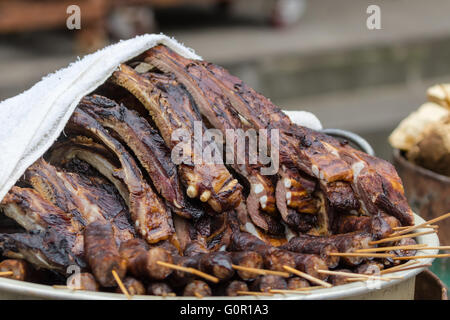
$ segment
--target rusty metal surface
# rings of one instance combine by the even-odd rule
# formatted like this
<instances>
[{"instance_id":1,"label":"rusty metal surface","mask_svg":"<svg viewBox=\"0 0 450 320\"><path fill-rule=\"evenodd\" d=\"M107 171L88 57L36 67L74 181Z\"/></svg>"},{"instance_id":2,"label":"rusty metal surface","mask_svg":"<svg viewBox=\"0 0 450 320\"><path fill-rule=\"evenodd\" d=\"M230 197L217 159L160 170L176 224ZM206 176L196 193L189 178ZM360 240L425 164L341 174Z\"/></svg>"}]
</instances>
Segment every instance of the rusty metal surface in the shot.
<instances>
[{"instance_id":1,"label":"rusty metal surface","mask_svg":"<svg viewBox=\"0 0 450 320\"><path fill-rule=\"evenodd\" d=\"M416 277L415 290L415 295L414 300L448 300L448 296L447 294L448 290L444 283L433 273L429 270L425 270Z\"/></svg>"},{"instance_id":2,"label":"rusty metal surface","mask_svg":"<svg viewBox=\"0 0 450 320\"><path fill-rule=\"evenodd\" d=\"M412 209L423 218L427 220L434 218L450 211L450 177L438 174L409 162L404 158L399 150L394 150L393 158L395 166L403 182L405 188L405 192ZM444 245L450 245L450 218L437 223L439 226L439 234L440 242Z\"/></svg>"}]
</instances>

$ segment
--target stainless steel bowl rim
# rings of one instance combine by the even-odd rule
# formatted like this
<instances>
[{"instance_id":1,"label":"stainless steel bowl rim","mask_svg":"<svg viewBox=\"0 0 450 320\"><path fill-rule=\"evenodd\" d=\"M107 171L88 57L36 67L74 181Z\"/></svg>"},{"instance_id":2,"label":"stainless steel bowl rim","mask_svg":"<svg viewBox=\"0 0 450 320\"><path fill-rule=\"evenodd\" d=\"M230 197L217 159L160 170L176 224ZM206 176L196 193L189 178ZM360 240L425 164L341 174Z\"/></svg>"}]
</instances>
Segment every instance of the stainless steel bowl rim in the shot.
<instances>
[{"instance_id":1,"label":"stainless steel bowl rim","mask_svg":"<svg viewBox=\"0 0 450 320\"><path fill-rule=\"evenodd\" d=\"M336 287L311 290L309 295L291 294L276 294L272 296L250 296L228 297L205 297L201 300L254 300L277 299L289 300L334 299L350 298L352 297L393 286L414 276L423 271L426 268L419 268L396 273L395 276L401 276L403 279L396 279L388 281L382 281L379 289L369 289L364 282L358 282L337 286ZM32 298L57 299L78 299L89 300L112 299L127 299L123 294L84 291L54 288L50 286L14 280L4 278L0 278L0 291L18 294ZM439 240L435 232L433 233L417 237L418 243L425 243L432 247L439 246ZM133 296L133 300L192 300L192 297L169 297L143 296ZM439 250L428 250L424 251L418 251L416 255L422 255L437 254ZM422 218L414 214L416 225L425 222ZM422 264L432 263L433 258L419 259Z\"/></svg>"}]
</instances>

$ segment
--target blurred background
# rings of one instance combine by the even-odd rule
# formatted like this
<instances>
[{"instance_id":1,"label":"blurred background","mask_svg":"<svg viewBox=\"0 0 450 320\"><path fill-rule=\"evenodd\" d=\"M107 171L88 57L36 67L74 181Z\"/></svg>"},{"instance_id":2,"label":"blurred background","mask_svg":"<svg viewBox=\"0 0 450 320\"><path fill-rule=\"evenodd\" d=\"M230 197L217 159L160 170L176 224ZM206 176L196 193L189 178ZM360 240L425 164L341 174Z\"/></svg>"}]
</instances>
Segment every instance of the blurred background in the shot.
<instances>
[{"instance_id":1,"label":"blurred background","mask_svg":"<svg viewBox=\"0 0 450 320\"><path fill-rule=\"evenodd\" d=\"M325 127L351 130L365 137L373 146L378 156L390 160L393 153L386 139L398 122L426 101L426 88L437 83L450 82L450 0L392 0L388 1L366 0L158 0L84 0L75 1L55 0L18 0L12 1L0 0L0 100L13 96L28 88L45 75L67 65L78 57L116 41L145 33L165 33L192 48L206 60L224 66L284 109L311 111L319 117ZM74 4L81 8L81 30L69 30L66 25L67 7ZM381 30L368 30L366 23L369 15L366 11L369 5L378 5L381 10Z\"/></svg>"},{"instance_id":2,"label":"blurred background","mask_svg":"<svg viewBox=\"0 0 450 320\"><path fill-rule=\"evenodd\" d=\"M425 89L435 83L450 81L450 21L448 17L450 0L393 0L387 1L365 0L245 0L80 0L76 1L54 0L0 0L0 100L13 96L28 88L43 76L106 44L144 33L166 33L192 48L205 59L224 66L285 109L294 110L302 109L314 112L321 120L324 126L352 130L367 138L379 156L389 159L391 151L385 139L399 121L425 101ZM81 8L81 30L70 30L66 27L67 7L75 3ZM369 30L366 25L367 9L370 4L378 4L381 10L381 30Z\"/></svg>"}]
</instances>

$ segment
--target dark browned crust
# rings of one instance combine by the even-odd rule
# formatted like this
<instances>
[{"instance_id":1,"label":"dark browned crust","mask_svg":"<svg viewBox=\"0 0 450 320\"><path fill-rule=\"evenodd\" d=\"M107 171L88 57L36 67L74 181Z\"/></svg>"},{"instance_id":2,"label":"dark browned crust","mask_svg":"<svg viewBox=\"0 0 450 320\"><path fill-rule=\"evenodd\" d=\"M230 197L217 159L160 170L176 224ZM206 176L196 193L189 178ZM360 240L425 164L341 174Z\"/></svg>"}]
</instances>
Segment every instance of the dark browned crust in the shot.
<instances>
[{"instance_id":1,"label":"dark browned crust","mask_svg":"<svg viewBox=\"0 0 450 320\"><path fill-rule=\"evenodd\" d=\"M84 272L77 275L75 275L69 278L67 284L69 288L74 288L77 290L81 290L92 291L96 292L99 291L99 285L96 280L94 276L90 273L86 272Z\"/></svg>"},{"instance_id":2,"label":"dark browned crust","mask_svg":"<svg viewBox=\"0 0 450 320\"><path fill-rule=\"evenodd\" d=\"M41 158L26 170L24 176L26 181L32 185L43 197L71 215L77 224L82 224L76 230L80 230L90 222L97 220L102 221L109 221L112 225L118 242L125 241L135 237L135 231L128 219L130 212L115 188L104 178L94 176L90 177L80 173L70 172L66 172L54 167Z\"/></svg>"},{"instance_id":3,"label":"dark browned crust","mask_svg":"<svg viewBox=\"0 0 450 320\"><path fill-rule=\"evenodd\" d=\"M117 84L125 88L135 95L148 110L168 147L172 150L176 145L172 138L172 133L178 129L184 129L193 138L194 121L201 121L201 117L196 113L189 96L176 82L164 76L156 74L147 74L143 77L126 65L121 65L120 70L114 73L111 80ZM205 163L197 164L192 153L191 158L193 165L180 164L178 167L180 176L190 197L201 197L206 190L210 195L204 198L216 212L222 212L236 207L241 200L241 186L231 175L223 164L211 164Z\"/></svg>"},{"instance_id":4,"label":"dark browned crust","mask_svg":"<svg viewBox=\"0 0 450 320\"><path fill-rule=\"evenodd\" d=\"M369 248L369 242L373 240L373 236L369 233L363 232L350 232L352 233L339 234L328 236L323 236L301 235L293 238L288 242L292 243L292 249L295 249L295 244L297 243L310 242L309 245L313 246L317 245L330 244L334 245L340 252L353 252L359 249ZM351 266L355 266L361 264L365 259L361 257L341 257L341 261L343 261L346 265Z\"/></svg>"},{"instance_id":5,"label":"dark browned crust","mask_svg":"<svg viewBox=\"0 0 450 320\"><path fill-rule=\"evenodd\" d=\"M289 290L293 290L310 287L310 285L308 281L302 278L298 277L292 277L294 278L290 278L287 282L287 287Z\"/></svg>"},{"instance_id":6,"label":"dark browned crust","mask_svg":"<svg viewBox=\"0 0 450 320\"><path fill-rule=\"evenodd\" d=\"M127 277L123 279L123 284L131 296L139 295L143 295L147 292L146 291L145 287L141 281L132 277L127 276ZM121 289L120 288L116 288L115 292L118 293L123 293Z\"/></svg>"},{"instance_id":7,"label":"dark browned crust","mask_svg":"<svg viewBox=\"0 0 450 320\"><path fill-rule=\"evenodd\" d=\"M261 292L268 292L273 289L279 289L283 290L287 289L287 285L286 281L283 277L274 275L266 275L262 276L259 276L255 281L251 283L250 288L251 290Z\"/></svg>"},{"instance_id":8,"label":"dark browned crust","mask_svg":"<svg viewBox=\"0 0 450 320\"><path fill-rule=\"evenodd\" d=\"M150 283L147 287L147 292L146 290L147 295L162 296L166 296L170 294L174 294L174 293L172 289L167 283L163 282L152 282L154 283Z\"/></svg>"},{"instance_id":9,"label":"dark browned crust","mask_svg":"<svg viewBox=\"0 0 450 320\"><path fill-rule=\"evenodd\" d=\"M120 278L123 279L126 273L126 260L121 257L115 241L113 230L110 224L96 221L86 226L84 232L85 244L84 242L86 259L95 277L100 284L105 287L115 287L117 284L112 272L115 271Z\"/></svg>"},{"instance_id":10,"label":"dark browned crust","mask_svg":"<svg viewBox=\"0 0 450 320\"><path fill-rule=\"evenodd\" d=\"M264 263L262 255L254 251L242 251L240 252L232 252L230 253L232 260L233 264L249 268L264 269ZM237 273L242 280L249 281L256 279L258 275L256 273L240 270L238 270Z\"/></svg>"},{"instance_id":11,"label":"dark browned crust","mask_svg":"<svg viewBox=\"0 0 450 320\"><path fill-rule=\"evenodd\" d=\"M236 280L232 281L226 286L225 291L225 295L228 296L237 296L241 295L237 292L242 291L249 291L249 289L247 285L244 281L243 281Z\"/></svg>"},{"instance_id":12,"label":"dark browned crust","mask_svg":"<svg viewBox=\"0 0 450 320\"><path fill-rule=\"evenodd\" d=\"M66 236L60 233L48 229L47 231L33 231L29 233L0 234L0 250L3 256L8 258L28 260L36 269L47 269L56 271L64 275L68 266L73 265L77 265L83 268L85 267L85 263L81 256L74 255L72 243Z\"/></svg>"},{"instance_id":13,"label":"dark browned crust","mask_svg":"<svg viewBox=\"0 0 450 320\"><path fill-rule=\"evenodd\" d=\"M133 221L139 234L143 237L150 243L154 243L166 239L174 232L171 213L162 202L145 180L134 159L120 143L110 135L107 132L97 121L80 109L76 109L74 112L67 125L66 130L84 134L88 134L94 137L103 143L117 158L120 162L121 168L113 173L114 177L123 181L127 188L129 193L129 198L128 202L132 221Z\"/></svg>"},{"instance_id":14,"label":"dark browned crust","mask_svg":"<svg viewBox=\"0 0 450 320\"><path fill-rule=\"evenodd\" d=\"M212 295L212 291L208 284L206 282L199 280L195 280L186 285L183 292L183 296L190 296L203 297L210 296Z\"/></svg>"},{"instance_id":15,"label":"dark browned crust","mask_svg":"<svg viewBox=\"0 0 450 320\"><path fill-rule=\"evenodd\" d=\"M288 243L280 247L282 249L288 250L293 252L311 254L315 254L321 257L325 262L329 268L335 268L339 263L340 259L336 256L330 256L329 253L335 253L339 252L337 247L332 243L321 242L317 242L312 239L303 237L293 237Z\"/></svg>"},{"instance_id":16,"label":"dark browned crust","mask_svg":"<svg viewBox=\"0 0 450 320\"><path fill-rule=\"evenodd\" d=\"M138 278L142 278L156 280L162 280L168 277L172 273L172 269L161 266L157 263L159 261L169 263L173 263L172 256L168 251L161 247L156 247L149 249L145 242L141 239L133 239L122 243L119 250L121 257L127 261L128 272Z\"/></svg>"},{"instance_id":17,"label":"dark browned crust","mask_svg":"<svg viewBox=\"0 0 450 320\"><path fill-rule=\"evenodd\" d=\"M105 97L97 95L84 97L78 106L93 117L104 127L109 129L116 133L120 138L132 151L148 174L158 192L167 202L171 207L172 211L187 218L198 218L203 215L203 211L199 208L195 207L188 202L180 185L176 166L172 163L170 150L166 145L156 129L151 126L145 119L139 116L136 112Z\"/></svg>"}]
</instances>

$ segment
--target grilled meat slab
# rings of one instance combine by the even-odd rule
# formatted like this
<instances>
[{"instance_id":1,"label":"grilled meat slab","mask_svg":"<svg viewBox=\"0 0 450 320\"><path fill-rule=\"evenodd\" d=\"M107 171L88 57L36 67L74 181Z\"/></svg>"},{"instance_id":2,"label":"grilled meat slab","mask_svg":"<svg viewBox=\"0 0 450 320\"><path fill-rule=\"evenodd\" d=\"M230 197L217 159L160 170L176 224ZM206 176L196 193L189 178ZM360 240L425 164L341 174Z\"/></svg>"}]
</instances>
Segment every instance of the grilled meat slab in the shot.
<instances>
[{"instance_id":1,"label":"grilled meat slab","mask_svg":"<svg viewBox=\"0 0 450 320\"><path fill-rule=\"evenodd\" d=\"M201 88L192 81L193 75L204 74L204 69L208 70L218 86L221 86L223 94L227 97L236 111L257 129L264 128L276 128L280 130L280 163L285 163L288 168L295 167L312 177L319 179L321 187L332 207L341 210L359 210L359 204L364 213L374 215L381 209L398 218L403 224L408 225L413 224L413 216L405 198L401 182L392 165L387 162L365 154L327 135L293 124L283 112L266 98L247 86L239 79L230 75L225 69L209 63L185 59L164 46L158 46L147 51L145 61L159 68L164 72L173 73L177 79L189 90L198 104L202 103ZM340 185L329 185L339 180Z\"/></svg>"},{"instance_id":2,"label":"grilled meat slab","mask_svg":"<svg viewBox=\"0 0 450 320\"><path fill-rule=\"evenodd\" d=\"M134 159L120 142L111 136L97 121L80 109L76 109L68 123L66 129L71 132L86 134L91 136L102 142L116 157L122 167L109 174L117 179L121 180L127 188L128 194L128 202L132 221L135 225L138 232L143 237L150 243L158 242L167 238L174 233L171 213L145 180Z\"/></svg>"},{"instance_id":3,"label":"grilled meat slab","mask_svg":"<svg viewBox=\"0 0 450 320\"><path fill-rule=\"evenodd\" d=\"M180 185L176 167L172 162L170 156L170 151L157 131L145 119L141 117L134 111L103 96L94 95L83 98L78 106L94 118L104 127L109 129L118 135L121 140L132 150L142 166L147 172L159 194L163 197L170 206L172 211L187 218L198 218L203 214L203 210L195 207L188 202Z\"/></svg>"},{"instance_id":4,"label":"grilled meat slab","mask_svg":"<svg viewBox=\"0 0 450 320\"><path fill-rule=\"evenodd\" d=\"M29 182L44 198L53 203L64 211L70 213L83 227L94 221L108 221L112 224L115 236L119 243L135 237L135 232L133 227L128 220L129 214L128 209L121 198L112 185L108 183L105 179L98 177L88 177L81 174L71 173L60 170L46 162L42 157L26 170L25 175L25 180Z\"/></svg>"},{"instance_id":5,"label":"grilled meat slab","mask_svg":"<svg viewBox=\"0 0 450 320\"><path fill-rule=\"evenodd\" d=\"M188 135L185 141L191 141L191 146L195 146L195 143L201 143L200 148L207 147L203 143L194 141L195 120L200 122L200 131L204 132L205 128L200 116L193 107L191 99L177 83L164 76L153 74L141 75L126 65L121 65L120 70L115 72L112 77L112 81L128 90L139 99L149 112L160 131L165 142L173 152L176 145L173 135L178 128ZM217 212L222 212L237 206L241 200L241 187L222 163L210 163L206 161L198 161L199 155L203 160L202 154L194 154L193 149L184 151L192 154L186 154L190 164L183 163L179 164L179 173L187 189L188 196L192 198L198 198L202 201L207 203Z\"/></svg>"},{"instance_id":6,"label":"grilled meat slab","mask_svg":"<svg viewBox=\"0 0 450 320\"><path fill-rule=\"evenodd\" d=\"M27 260L39 268L51 269L65 272L64 268L72 264L84 266L83 255L83 238L81 232L81 224L59 208L43 198L39 193L32 189L14 186L1 202L0 206L5 214L13 219L28 231L28 233L4 234L0 234L0 248L3 255L12 258L21 258Z\"/></svg>"}]
</instances>

